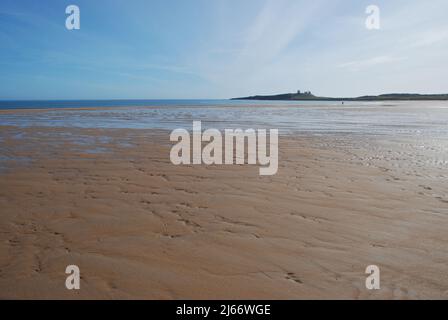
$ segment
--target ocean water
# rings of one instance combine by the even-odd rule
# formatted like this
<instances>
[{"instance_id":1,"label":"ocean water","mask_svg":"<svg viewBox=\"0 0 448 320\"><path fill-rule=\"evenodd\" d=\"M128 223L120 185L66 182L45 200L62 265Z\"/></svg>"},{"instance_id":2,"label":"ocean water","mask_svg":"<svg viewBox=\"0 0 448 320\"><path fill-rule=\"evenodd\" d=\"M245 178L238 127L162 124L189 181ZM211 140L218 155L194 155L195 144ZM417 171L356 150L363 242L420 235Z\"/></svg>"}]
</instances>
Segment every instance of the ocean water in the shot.
<instances>
[{"instance_id":1,"label":"ocean water","mask_svg":"<svg viewBox=\"0 0 448 320\"><path fill-rule=\"evenodd\" d=\"M205 106L240 105L250 105L254 103L246 100L210 99L147 99L145 100L0 100L0 109L29 109L52 108L57 108L61 109L66 108L80 108L103 107L137 107L156 106L160 107L177 106ZM285 101L279 101L278 104L285 105L297 104L297 102ZM257 101L257 104L266 105L272 104L272 102L266 101ZM302 105L310 104L310 102L301 102Z\"/></svg>"},{"instance_id":2,"label":"ocean water","mask_svg":"<svg viewBox=\"0 0 448 320\"><path fill-rule=\"evenodd\" d=\"M182 128L191 129L193 120L201 120L203 128L240 128L244 129L277 128L282 133L339 134L400 135L436 138L448 138L448 101L366 102L348 102L343 105L337 102L248 101L214 100L106 100L101 101L0 101L0 109L6 109L10 111L0 113L0 125L23 127L64 127L97 128L156 129L169 129ZM51 108L46 110L14 112L10 109L32 109ZM81 109L87 107L109 107L105 108Z\"/></svg>"}]
</instances>

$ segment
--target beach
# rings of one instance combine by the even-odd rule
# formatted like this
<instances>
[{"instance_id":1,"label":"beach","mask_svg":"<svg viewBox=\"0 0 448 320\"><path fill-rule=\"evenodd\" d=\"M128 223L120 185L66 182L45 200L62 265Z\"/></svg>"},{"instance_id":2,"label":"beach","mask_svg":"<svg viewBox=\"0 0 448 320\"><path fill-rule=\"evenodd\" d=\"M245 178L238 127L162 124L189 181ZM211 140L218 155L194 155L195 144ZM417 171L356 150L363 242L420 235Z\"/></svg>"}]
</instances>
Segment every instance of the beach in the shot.
<instances>
[{"instance_id":1,"label":"beach","mask_svg":"<svg viewBox=\"0 0 448 320\"><path fill-rule=\"evenodd\" d=\"M446 141L422 137L417 141L415 137L341 134L337 135L281 134L279 138L279 167L276 176L259 176L257 165L172 165L169 157L170 149L169 130L162 128L94 128L29 125L20 127L4 121L0 127L0 138L3 161L0 169L0 299L135 299L448 299L448 206ZM81 277L81 290L66 290L66 265L79 265ZM381 271L381 290L366 290L366 270L368 265L377 265ZM28 111L3 111L17 115Z\"/></svg>"}]
</instances>

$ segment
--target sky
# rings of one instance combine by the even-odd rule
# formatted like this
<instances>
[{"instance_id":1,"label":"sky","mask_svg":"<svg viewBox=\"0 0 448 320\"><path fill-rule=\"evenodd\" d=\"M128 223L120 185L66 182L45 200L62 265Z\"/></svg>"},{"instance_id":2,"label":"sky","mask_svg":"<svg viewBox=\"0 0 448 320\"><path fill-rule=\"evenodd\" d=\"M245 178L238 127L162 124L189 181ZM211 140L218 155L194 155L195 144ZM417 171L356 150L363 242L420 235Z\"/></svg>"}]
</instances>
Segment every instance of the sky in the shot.
<instances>
[{"instance_id":1,"label":"sky","mask_svg":"<svg viewBox=\"0 0 448 320\"><path fill-rule=\"evenodd\" d=\"M243 0L46 0L0 0L0 99L193 99L198 98L217 99L260 94L270 94L310 90L316 95L346 97L374 94L402 92L415 93L448 93L448 0L368 0ZM66 29L66 6L74 4L80 8L80 30ZM368 14L365 9L372 4L380 8L380 29L369 30L365 25Z\"/></svg>"}]
</instances>

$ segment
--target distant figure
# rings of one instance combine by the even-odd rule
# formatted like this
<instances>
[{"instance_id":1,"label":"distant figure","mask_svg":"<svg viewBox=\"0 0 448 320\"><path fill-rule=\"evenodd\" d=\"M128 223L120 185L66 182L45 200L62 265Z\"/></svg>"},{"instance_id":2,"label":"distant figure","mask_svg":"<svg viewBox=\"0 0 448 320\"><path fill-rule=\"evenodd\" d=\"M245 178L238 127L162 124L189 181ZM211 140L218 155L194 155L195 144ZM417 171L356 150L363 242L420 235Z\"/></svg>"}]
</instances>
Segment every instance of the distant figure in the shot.
<instances>
[{"instance_id":1,"label":"distant figure","mask_svg":"<svg viewBox=\"0 0 448 320\"><path fill-rule=\"evenodd\" d=\"M342 101L342 105L344 105L344 101Z\"/></svg>"}]
</instances>

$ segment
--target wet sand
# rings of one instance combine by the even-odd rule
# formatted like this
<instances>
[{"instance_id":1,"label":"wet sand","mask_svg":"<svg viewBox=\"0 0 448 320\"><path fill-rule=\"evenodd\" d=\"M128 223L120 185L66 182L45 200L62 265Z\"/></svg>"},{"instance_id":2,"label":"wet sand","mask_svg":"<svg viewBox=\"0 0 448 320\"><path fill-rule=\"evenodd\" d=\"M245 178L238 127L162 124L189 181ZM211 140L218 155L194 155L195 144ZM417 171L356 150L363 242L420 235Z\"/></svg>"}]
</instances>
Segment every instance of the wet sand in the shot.
<instances>
[{"instance_id":1,"label":"wet sand","mask_svg":"<svg viewBox=\"0 0 448 320\"><path fill-rule=\"evenodd\" d=\"M151 130L0 127L1 152L8 155L0 172L0 298L65 298L224 299L385 299L448 298L448 204L446 163L430 160L443 149L419 150L414 143L370 140L362 142L341 137L281 136L279 146L279 170L276 176L258 176L258 166L248 165L216 166L173 166L169 159L169 132ZM65 287L65 267L72 264L79 266L81 273L81 290L68 291ZM379 265L381 272L381 290L370 291L365 288L366 266Z\"/></svg>"}]
</instances>

